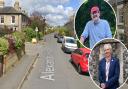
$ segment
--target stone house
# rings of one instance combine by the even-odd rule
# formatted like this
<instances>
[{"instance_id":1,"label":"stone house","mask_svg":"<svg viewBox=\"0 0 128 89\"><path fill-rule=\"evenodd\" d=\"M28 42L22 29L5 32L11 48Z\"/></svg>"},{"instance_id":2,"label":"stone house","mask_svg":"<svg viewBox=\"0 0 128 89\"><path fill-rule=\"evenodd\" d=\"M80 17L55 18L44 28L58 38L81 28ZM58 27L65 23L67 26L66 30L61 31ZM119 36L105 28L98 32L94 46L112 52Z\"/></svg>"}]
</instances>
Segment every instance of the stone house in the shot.
<instances>
[{"instance_id":1,"label":"stone house","mask_svg":"<svg viewBox=\"0 0 128 89\"><path fill-rule=\"evenodd\" d=\"M112 5L116 12L117 20L117 31L116 38L121 40L125 45L128 49L128 0L109 0L109 3Z\"/></svg>"},{"instance_id":2,"label":"stone house","mask_svg":"<svg viewBox=\"0 0 128 89\"><path fill-rule=\"evenodd\" d=\"M4 29L5 26L9 27L7 28L14 31L19 30L19 31L24 27L29 24L29 18L25 12L26 11L22 11L20 5L19 7L20 4L18 0L15 1L14 6L15 7L5 6L5 4L4 0L0 0L0 29Z\"/></svg>"}]
</instances>

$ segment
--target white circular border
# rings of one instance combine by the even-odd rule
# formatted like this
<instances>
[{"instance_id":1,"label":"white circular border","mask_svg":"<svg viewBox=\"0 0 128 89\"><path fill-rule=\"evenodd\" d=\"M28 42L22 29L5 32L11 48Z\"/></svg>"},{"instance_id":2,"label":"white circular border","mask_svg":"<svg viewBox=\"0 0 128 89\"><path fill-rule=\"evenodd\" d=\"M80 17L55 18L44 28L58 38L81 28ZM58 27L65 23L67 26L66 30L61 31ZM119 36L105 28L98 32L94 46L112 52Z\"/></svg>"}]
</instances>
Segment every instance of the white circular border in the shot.
<instances>
[{"instance_id":1,"label":"white circular border","mask_svg":"<svg viewBox=\"0 0 128 89\"><path fill-rule=\"evenodd\" d=\"M84 4L88 3L88 0L86 1L84 1L79 7L76 11L74 18L74 33L76 37L76 38L84 48L91 49L85 46L85 45L80 42L80 40L77 35L75 25L76 27L75 22L77 21L75 21L77 14L77 13L83 4L86 3ZM114 13L116 21L116 27L114 35L112 38L116 38L115 37L117 33L117 17L116 13L114 9L110 3L108 1L104 0L112 9Z\"/></svg>"},{"instance_id":2,"label":"white circular border","mask_svg":"<svg viewBox=\"0 0 128 89\"><path fill-rule=\"evenodd\" d=\"M128 53L128 49L127 48L120 40L112 38L105 38L101 40L96 43L92 49L93 50L95 47L97 45L101 42L105 40L111 40L109 39L114 40L115 40L124 46L124 47L127 51ZM100 89L102 89L102 88L98 86L94 80L92 78L91 74L89 70L89 61L88 62L88 69L90 77L94 84ZM127 82L128 78L128 75L126 79L117 89L118 89L122 87L123 87L123 85ZM89 60L90 56L89 54L89 56L88 60ZM90 54L92 53L92 50L91 53Z\"/></svg>"}]
</instances>

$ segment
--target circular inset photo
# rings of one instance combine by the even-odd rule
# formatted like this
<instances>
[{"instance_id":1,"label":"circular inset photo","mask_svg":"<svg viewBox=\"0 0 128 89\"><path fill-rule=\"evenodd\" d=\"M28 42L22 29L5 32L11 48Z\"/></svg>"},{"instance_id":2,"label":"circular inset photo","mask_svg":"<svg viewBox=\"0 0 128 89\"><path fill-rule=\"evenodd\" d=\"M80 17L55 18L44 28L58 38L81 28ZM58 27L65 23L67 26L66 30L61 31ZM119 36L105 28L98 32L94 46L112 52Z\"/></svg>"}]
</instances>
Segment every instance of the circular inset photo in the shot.
<instances>
[{"instance_id":1,"label":"circular inset photo","mask_svg":"<svg viewBox=\"0 0 128 89\"><path fill-rule=\"evenodd\" d=\"M120 40L105 38L107 39L104 39L96 44L92 50L89 57L89 73L92 80L97 86L103 89L116 89L124 85L124 84L127 80L128 74L128 51L124 44L119 41Z\"/></svg>"},{"instance_id":2,"label":"circular inset photo","mask_svg":"<svg viewBox=\"0 0 128 89\"><path fill-rule=\"evenodd\" d=\"M107 2L103 0L89 0L87 1L86 1L81 5L76 14L75 19L75 24L74 29L77 36L77 37L84 46L92 49L92 48L95 44L96 43L101 40L105 38L110 38L114 37L114 36L116 32L116 19L115 12L111 5Z\"/></svg>"}]
</instances>

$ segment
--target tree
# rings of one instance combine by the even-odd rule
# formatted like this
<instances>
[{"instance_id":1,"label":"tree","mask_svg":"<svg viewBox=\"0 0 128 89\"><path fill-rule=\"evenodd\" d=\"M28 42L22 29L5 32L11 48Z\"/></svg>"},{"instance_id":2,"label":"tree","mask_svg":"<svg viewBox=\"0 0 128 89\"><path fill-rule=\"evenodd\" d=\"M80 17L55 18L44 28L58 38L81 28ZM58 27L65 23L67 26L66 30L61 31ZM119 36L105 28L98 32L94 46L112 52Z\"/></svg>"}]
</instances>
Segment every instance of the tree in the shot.
<instances>
[{"instance_id":1,"label":"tree","mask_svg":"<svg viewBox=\"0 0 128 89\"><path fill-rule=\"evenodd\" d=\"M39 30L39 32L43 32L44 34L45 30L46 22L45 16L44 18L41 13L37 11L34 11L31 15L31 26L34 30L37 26Z\"/></svg>"},{"instance_id":2,"label":"tree","mask_svg":"<svg viewBox=\"0 0 128 89\"><path fill-rule=\"evenodd\" d=\"M68 29L66 31L66 32L68 36L75 36L74 31L74 15L72 15L71 17L70 15L69 21L63 26Z\"/></svg>"}]
</instances>

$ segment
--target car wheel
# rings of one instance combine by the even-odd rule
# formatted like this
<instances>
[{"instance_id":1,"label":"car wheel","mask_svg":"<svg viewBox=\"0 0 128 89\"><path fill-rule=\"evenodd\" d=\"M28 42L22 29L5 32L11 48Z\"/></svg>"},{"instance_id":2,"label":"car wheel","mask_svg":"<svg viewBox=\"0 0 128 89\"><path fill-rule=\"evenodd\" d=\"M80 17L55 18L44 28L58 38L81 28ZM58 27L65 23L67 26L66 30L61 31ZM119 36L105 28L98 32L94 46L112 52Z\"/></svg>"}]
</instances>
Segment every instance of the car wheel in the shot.
<instances>
[{"instance_id":1,"label":"car wheel","mask_svg":"<svg viewBox=\"0 0 128 89\"><path fill-rule=\"evenodd\" d=\"M73 60L71 59L70 60L70 61L73 65Z\"/></svg>"},{"instance_id":2,"label":"car wheel","mask_svg":"<svg viewBox=\"0 0 128 89\"><path fill-rule=\"evenodd\" d=\"M78 65L78 73L81 74L82 74L82 71L80 65Z\"/></svg>"},{"instance_id":3,"label":"car wheel","mask_svg":"<svg viewBox=\"0 0 128 89\"><path fill-rule=\"evenodd\" d=\"M61 46L62 51L63 50L63 46Z\"/></svg>"},{"instance_id":4,"label":"car wheel","mask_svg":"<svg viewBox=\"0 0 128 89\"><path fill-rule=\"evenodd\" d=\"M59 43L58 39L57 42L58 43Z\"/></svg>"},{"instance_id":5,"label":"car wheel","mask_svg":"<svg viewBox=\"0 0 128 89\"><path fill-rule=\"evenodd\" d=\"M63 49L64 53L66 53L66 49L64 47Z\"/></svg>"}]
</instances>

